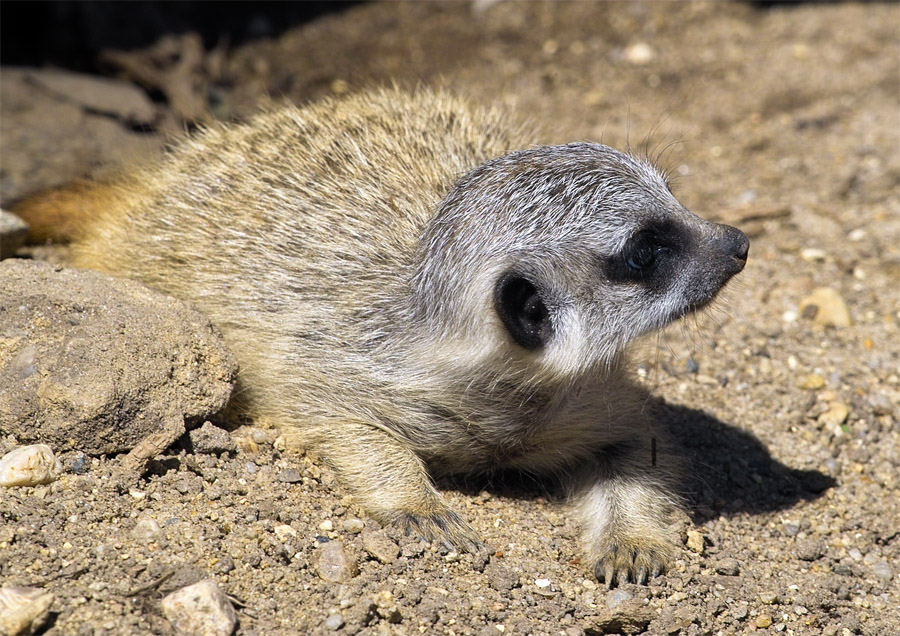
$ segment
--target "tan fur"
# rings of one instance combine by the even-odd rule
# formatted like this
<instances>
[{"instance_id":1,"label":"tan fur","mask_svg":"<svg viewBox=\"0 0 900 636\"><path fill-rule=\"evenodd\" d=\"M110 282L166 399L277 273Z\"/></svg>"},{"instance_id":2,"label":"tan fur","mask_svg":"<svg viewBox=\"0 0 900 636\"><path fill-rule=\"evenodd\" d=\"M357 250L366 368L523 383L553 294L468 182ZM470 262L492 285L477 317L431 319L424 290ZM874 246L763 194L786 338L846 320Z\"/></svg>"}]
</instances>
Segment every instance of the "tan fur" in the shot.
<instances>
[{"instance_id":1,"label":"tan fur","mask_svg":"<svg viewBox=\"0 0 900 636\"><path fill-rule=\"evenodd\" d=\"M488 162L530 141L500 113L476 109L444 93L385 90L299 108L287 106L262 113L245 125L213 127L187 140L160 160L84 195L73 253L77 265L138 279L197 305L219 326L241 364L236 409L292 431L334 467L372 515L469 549L479 544L476 534L449 509L431 483L430 474L482 473L505 467L565 479L582 520L586 555L601 579L642 581L665 565L676 546L666 517L677 501L670 483L675 464L623 368L623 348L631 339L684 313L678 289L642 309L645 294L632 285L607 285L598 276L597 253L614 254L634 231L635 212L647 201L695 232L700 246L716 239L721 229L692 216L673 199L660 175L650 165L601 146L550 147L518 160ZM571 295L554 306L554 340L538 353L514 345L493 308L493 284L507 267L528 267ZM59 197L20 206L20 214L44 227L52 220ZM59 208L66 229L72 231L71 203ZM659 443L659 462L652 462L650 445ZM556 176L572 191L559 191Z\"/></svg>"}]
</instances>

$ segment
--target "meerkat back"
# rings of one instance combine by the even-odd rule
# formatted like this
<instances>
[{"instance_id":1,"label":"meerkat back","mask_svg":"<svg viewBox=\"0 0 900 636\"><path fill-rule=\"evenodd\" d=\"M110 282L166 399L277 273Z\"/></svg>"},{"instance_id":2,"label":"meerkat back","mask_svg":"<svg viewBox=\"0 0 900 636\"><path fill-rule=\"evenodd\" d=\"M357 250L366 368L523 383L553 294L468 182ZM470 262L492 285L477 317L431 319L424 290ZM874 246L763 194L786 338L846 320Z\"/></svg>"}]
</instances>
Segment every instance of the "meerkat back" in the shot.
<instances>
[{"instance_id":1,"label":"meerkat back","mask_svg":"<svg viewBox=\"0 0 900 636\"><path fill-rule=\"evenodd\" d=\"M281 380L293 382L305 378L322 393L322 374L347 375L351 371L338 369L340 352L353 356L359 315L376 304L378 295L401 283L424 226L455 179L483 161L506 152L516 142L499 113L477 110L458 98L432 91L380 90L300 108L285 106L263 112L242 125L212 127L176 145L162 160L122 176L117 182L100 188L97 205L78 232L73 250L74 264L136 279L198 305L220 327L240 360L242 390L249 388L258 412L278 418L285 397ZM285 368L285 360L303 359L304 373ZM293 417L301 403L285 410ZM333 376L327 385L341 384ZM83 201L87 188L77 194Z\"/></svg>"}]
</instances>

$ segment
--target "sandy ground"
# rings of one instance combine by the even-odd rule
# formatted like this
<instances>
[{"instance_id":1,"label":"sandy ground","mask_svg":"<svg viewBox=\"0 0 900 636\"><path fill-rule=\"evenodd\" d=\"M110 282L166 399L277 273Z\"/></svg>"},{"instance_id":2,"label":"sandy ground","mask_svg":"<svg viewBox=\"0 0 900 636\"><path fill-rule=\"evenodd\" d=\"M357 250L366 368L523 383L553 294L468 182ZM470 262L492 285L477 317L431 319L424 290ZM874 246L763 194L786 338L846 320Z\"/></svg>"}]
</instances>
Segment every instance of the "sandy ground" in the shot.
<instances>
[{"instance_id":1,"label":"sandy ground","mask_svg":"<svg viewBox=\"0 0 900 636\"><path fill-rule=\"evenodd\" d=\"M538 492L468 484L449 484L445 495L495 551L463 556L408 538L366 519L328 469L284 449L275 432L256 426L235 430L236 450L216 455L174 448L133 488L122 487L110 459L63 453L66 474L49 486L0 491L0 582L38 586L56 595L46 634L170 634L173 630L159 608L164 593L211 576L238 608L239 634L352 633L528 634L675 633L896 634L900 618L900 66L900 8L888 5L793 5L768 8L726 3L599 3L525 4L483 2L468 4L361 5L287 31L280 37L206 51L183 37L117 59L110 72L139 84L156 100L139 121L23 84L3 84L2 201L111 166L125 155L154 151L166 135L203 116L242 118L267 97L303 100L385 81L446 85L481 102L501 102L535 121L535 143L591 139L652 154L674 175L676 196L702 216L737 224L752 237L750 262L718 307L647 342L636 355L636 371L660 400L662 415L683 442L692 475L683 490L691 505L690 541L667 574L645 586L627 585L610 593L597 585L577 556L577 530L562 508ZM352 576L343 582L326 581L319 573L328 555L346 557ZM820 287L833 289L837 307L803 301ZM849 308L850 324L822 325L841 312L841 301ZM15 443L5 436L0 452Z\"/></svg>"}]
</instances>

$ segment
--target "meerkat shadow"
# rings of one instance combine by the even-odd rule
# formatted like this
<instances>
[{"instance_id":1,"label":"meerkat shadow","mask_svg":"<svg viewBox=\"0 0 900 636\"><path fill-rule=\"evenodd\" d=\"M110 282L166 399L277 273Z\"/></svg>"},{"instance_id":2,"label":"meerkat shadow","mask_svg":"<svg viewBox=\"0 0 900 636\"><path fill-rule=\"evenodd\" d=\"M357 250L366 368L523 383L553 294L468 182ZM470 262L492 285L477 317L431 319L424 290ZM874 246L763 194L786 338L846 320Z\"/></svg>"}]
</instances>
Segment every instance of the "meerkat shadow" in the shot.
<instances>
[{"instance_id":1,"label":"meerkat shadow","mask_svg":"<svg viewBox=\"0 0 900 636\"><path fill-rule=\"evenodd\" d=\"M699 523L718 517L744 513L758 513L789 508L801 501L816 499L838 482L820 471L793 468L775 459L763 443L750 432L726 423L703 411L675 404L648 395L646 405L667 439L675 445L670 451L681 458L682 467L679 491L694 522ZM438 479L439 486L474 495L482 491L514 499L545 498L558 500L566 496L564 480L515 471L504 470L481 476L451 476Z\"/></svg>"},{"instance_id":2,"label":"meerkat shadow","mask_svg":"<svg viewBox=\"0 0 900 636\"><path fill-rule=\"evenodd\" d=\"M685 478L682 490L694 522L702 522L716 517L743 513L758 513L789 508L800 501L816 499L837 484L836 480L822 472L791 467L775 459L764 444L750 432L726 423L703 411L669 403L657 398L654 405L660 426L678 446L677 451L682 458Z\"/></svg>"}]
</instances>

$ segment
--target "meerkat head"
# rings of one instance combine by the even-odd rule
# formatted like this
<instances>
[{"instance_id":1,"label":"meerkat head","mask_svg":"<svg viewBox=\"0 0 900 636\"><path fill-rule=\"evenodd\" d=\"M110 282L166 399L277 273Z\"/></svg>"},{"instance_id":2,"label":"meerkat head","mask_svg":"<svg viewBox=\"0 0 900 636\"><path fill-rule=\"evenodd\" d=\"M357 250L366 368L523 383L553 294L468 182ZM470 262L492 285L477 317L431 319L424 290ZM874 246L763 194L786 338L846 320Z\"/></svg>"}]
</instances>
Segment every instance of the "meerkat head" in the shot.
<instances>
[{"instance_id":1,"label":"meerkat head","mask_svg":"<svg viewBox=\"0 0 900 636\"><path fill-rule=\"evenodd\" d=\"M424 234L416 278L417 301L443 342L461 339L477 352L525 361L536 374L572 378L598 365L610 363L634 339L708 304L728 280L743 269L748 253L748 238L736 228L708 222L687 211L674 197L661 173L648 162L598 144L580 143L522 150L488 162L465 175L446 196Z\"/></svg>"}]
</instances>

